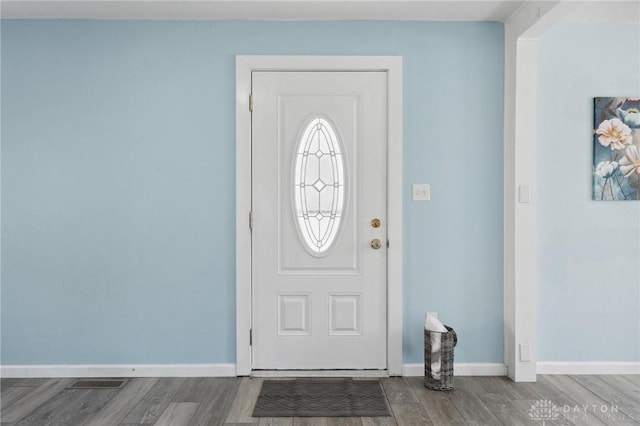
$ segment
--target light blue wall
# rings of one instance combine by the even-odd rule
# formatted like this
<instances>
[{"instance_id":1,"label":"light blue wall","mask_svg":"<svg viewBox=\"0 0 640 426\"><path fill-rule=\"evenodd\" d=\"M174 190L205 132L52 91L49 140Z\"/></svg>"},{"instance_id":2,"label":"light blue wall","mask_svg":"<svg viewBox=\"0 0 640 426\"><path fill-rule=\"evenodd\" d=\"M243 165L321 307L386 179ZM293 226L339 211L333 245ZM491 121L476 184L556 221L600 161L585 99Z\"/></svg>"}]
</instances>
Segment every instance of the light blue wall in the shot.
<instances>
[{"instance_id":1,"label":"light blue wall","mask_svg":"<svg viewBox=\"0 0 640 426\"><path fill-rule=\"evenodd\" d=\"M405 254L404 266L405 362L421 362L423 312L433 310L458 330L460 341L455 358L462 362L502 362L502 205L503 25L496 23L341 22L214 22L2 21L2 364L218 363L235 361L235 77L235 54L309 54L400 55L404 56ZM430 182L433 200L425 204L410 201L410 183Z\"/></svg>"},{"instance_id":2,"label":"light blue wall","mask_svg":"<svg viewBox=\"0 0 640 426\"><path fill-rule=\"evenodd\" d=\"M564 23L543 37L539 42L538 167L538 260L539 264L538 317L539 360L547 361L640 361L640 201L600 202L591 200L593 117L593 96L640 96L640 25Z\"/></svg>"}]
</instances>

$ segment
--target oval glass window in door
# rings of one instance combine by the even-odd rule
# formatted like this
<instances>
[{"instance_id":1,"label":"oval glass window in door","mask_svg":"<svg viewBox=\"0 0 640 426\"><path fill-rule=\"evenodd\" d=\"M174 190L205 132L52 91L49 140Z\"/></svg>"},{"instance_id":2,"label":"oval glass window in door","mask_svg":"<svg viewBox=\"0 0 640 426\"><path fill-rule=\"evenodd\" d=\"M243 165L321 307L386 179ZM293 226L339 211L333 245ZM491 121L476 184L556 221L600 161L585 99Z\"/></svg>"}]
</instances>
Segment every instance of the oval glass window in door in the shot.
<instances>
[{"instance_id":1,"label":"oval glass window in door","mask_svg":"<svg viewBox=\"0 0 640 426\"><path fill-rule=\"evenodd\" d=\"M339 139L332 125L325 118L317 116L307 123L297 144L295 160L294 177L294 206L298 230L303 244L309 252L316 256L325 255L335 240L337 235L344 212L345 198L345 178L344 161Z\"/></svg>"}]
</instances>

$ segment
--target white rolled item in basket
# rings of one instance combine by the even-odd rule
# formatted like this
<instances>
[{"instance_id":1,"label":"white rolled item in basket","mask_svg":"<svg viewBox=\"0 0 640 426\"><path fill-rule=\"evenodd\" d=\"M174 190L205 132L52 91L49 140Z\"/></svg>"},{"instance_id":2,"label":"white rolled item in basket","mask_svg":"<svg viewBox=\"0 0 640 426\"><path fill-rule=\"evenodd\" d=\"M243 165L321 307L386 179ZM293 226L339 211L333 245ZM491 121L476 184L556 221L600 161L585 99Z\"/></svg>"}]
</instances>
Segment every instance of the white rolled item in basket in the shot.
<instances>
[{"instance_id":1,"label":"white rolled item in basket","mask_svg":"<svg viewBox=\"0 0 640 426\"><path fill-rule=\"evenodd\" d=\"M427 313L425 321L425 330L430 332L432 360L431 367L431 371L433 379L440 380L441 360L441 356L440 352L441 348L441 333L446 333L447 331L446 327L441 323L435 315Z\"/></svg>"}]
</instances>

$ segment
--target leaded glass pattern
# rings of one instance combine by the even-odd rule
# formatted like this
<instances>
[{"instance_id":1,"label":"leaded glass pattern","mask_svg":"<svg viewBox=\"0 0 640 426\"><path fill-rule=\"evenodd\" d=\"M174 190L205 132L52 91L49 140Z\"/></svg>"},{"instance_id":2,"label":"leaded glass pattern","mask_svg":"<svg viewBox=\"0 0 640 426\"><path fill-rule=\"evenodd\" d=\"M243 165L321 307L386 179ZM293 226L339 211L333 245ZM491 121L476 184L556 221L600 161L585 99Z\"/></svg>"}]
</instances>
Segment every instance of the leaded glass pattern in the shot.
<instances>
[{"instance_id":1,"label":"leaded glass pattern","mask_svg":"<svg viewBox=\"0 0 640 426\"><path fill-rule=\"evenodd\" d=\"M325 254L335 240L344 213L345 197L345 175L343 155L336 132L330 123L323 117L315 117L307 124L297 145L294 175L294 207L299 233L304 244L311 253L318 256Z\"/></svg>"}]
</instances>

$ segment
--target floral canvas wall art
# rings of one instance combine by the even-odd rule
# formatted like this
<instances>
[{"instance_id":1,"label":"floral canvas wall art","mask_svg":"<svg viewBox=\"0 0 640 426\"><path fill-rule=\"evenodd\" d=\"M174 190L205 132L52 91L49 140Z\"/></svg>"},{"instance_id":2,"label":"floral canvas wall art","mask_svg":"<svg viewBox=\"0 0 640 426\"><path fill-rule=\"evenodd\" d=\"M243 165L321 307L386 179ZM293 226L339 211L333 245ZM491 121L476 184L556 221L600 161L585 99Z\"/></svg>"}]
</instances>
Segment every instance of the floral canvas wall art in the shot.
<instances>
[{"instance_id":1,"label":"floral canvas wall art","mask_svg":"<svg viewBox=\"0 0 640 426\"><path fill-rule=\"evenodd\" d=\"M593 200L640 200L640 98L610 97L595 97L594 102L594 129L593 144L594 148L593 167Z\"/></svg>"}]
</instances>

